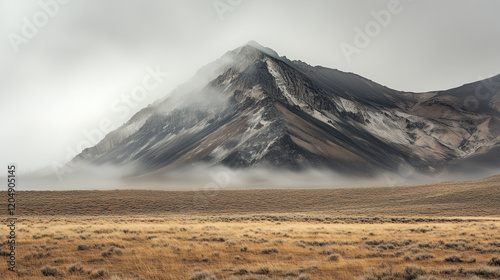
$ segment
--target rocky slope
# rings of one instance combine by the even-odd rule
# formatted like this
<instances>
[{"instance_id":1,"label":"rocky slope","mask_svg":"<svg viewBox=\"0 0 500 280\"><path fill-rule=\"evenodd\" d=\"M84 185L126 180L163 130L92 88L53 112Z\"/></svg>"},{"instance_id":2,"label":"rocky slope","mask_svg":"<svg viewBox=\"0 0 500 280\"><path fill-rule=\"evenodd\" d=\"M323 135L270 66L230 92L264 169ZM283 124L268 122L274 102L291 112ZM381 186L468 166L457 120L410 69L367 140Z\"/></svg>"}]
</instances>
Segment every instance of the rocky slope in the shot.
<instances>
[{"instance_id":1,"label":"rocky slope","mask_svg":"<svg viewBox=\"0 0 500 280\"><path fill-rule=\"evenodd\" d=\"M382 171L396 171L404 164L410 164L421 172L435 173L450 169L463 170L467 162L479 162L494 168L500 167L498 156L500 149L500 119L499 76L446 91L421 93L412 93L393 90L354 74L318 66L314 67L300 61L292 61L254 42L227 53L217 61L200 69L193 79L156 103L142 110L120 128L110 133L98 145L85 150L74 159L72 163L131 165L140 166L140 174L156 174L169 169L201 163L211 165L223 165L235 168L273 167L287 169L326 168L350 175L372 175Z\"/></svg>"}]
</instances>

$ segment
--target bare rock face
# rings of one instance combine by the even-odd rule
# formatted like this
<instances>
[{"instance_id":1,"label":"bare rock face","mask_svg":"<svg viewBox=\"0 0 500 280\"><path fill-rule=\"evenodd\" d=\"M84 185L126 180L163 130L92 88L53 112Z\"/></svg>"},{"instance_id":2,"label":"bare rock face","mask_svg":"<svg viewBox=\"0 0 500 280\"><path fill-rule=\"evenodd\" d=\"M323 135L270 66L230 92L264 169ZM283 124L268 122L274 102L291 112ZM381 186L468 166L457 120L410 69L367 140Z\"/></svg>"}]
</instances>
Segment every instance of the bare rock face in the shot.
<instances>
[{"instance_id":1,"label":"bare rock face","mask_svg":"<svg viewBox=\"0 0 500 280\"><path fill-rule=\"evenodd\" d=\"M477 168L483 164L492 167L499 167L500 133L499 76L446 91L422 93L398 92L356 75L322 67L313 67L301 61L291 61L271 50L252 42L226 54L219 60L202 68L192 80L163 99L137 113L131 120L115 131L111 132L97 145L82 152L72 161L96 164L137 165L152 173L171 168L199 163L230 166L235 168L274 167L297 170L308 168L329 168L346 174L369 175L382 171L393 171L408 161L422 172L434 173L453 168L463 170L465 162L473 162Z\"/></svg>"}]
</instances>

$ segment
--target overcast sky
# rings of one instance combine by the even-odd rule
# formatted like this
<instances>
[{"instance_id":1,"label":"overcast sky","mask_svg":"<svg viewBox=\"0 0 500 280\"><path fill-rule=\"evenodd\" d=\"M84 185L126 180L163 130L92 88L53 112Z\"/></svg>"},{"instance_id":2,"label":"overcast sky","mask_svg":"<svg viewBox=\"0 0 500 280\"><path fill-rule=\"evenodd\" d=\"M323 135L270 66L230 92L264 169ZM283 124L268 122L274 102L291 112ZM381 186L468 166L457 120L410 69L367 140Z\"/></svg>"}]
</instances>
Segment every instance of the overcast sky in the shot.
<instances>
[{"instance_id":1,"label":"overcast sky","mask_svg":"<svg viewBox=\"0 0 500 280\"><path fill-rule=\"evenodd\" d=\"M158 1L136 0L38 0L34 1L4 0L0 2L0 120L1 131L0 156L3 165L14 162L24 171L62 163L111 129L124 123L137 111L161 97L193 75L197 69L250 40L254 40L290 58L358 74L392 88L409 91L427 91L451 88L500 73L500 1L421 0L417 1L401 0L399 5L388 0L365 1L223 0ZM134 87L143 85L145 78L150 88L140 99L126 100ZM154 78L150 74L155 71L161 73Z\"/></svg>"}]
</instances>

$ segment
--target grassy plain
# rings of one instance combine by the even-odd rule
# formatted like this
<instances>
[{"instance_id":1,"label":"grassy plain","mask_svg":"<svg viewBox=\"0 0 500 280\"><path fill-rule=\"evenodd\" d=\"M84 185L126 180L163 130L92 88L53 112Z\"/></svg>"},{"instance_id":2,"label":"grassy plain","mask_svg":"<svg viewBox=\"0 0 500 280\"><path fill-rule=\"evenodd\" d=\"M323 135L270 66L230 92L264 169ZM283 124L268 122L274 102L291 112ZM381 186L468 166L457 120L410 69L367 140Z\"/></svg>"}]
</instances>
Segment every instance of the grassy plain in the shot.
<instances>
[{"instance_id":1,"label":"grassy plain","mask_svg":"<svg viewBox=\"0 0 500 280\"><path fill-rule=\"evenodd\" d=\"M364 279L500 279L500 176L478 181L388 188L315 189L305 190L234 190L186 192L127 190L115 191L19 192L17 196L17 273L8 272L6 261L0 262L0 279L190 279L194 280L213 279ZM0 252L7 260L7 230L1 230Z\"/></svg>"}]
</instances>

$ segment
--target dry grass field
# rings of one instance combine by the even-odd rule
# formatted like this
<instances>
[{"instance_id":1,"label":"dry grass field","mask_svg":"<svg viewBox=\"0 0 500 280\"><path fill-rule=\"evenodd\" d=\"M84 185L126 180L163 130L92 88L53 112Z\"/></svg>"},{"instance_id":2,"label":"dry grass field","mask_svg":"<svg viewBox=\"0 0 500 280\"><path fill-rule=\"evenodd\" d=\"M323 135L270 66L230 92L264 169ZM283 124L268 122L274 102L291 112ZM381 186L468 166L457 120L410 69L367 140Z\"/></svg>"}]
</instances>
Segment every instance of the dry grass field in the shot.
<instances>
[{"instance_id":1,"label":"dry grass field","mask_svg":"<svg viewBox=\"0 0 500 280\"><path fill-rule=\"evenodd\" d=\"M477 181L457 182L411 186L359 188L317 189L283 189L183 191L129 190L101 191L39 191L19 192L17 196L18 208L16 213L21 216L54 215L94 215L98 216L115 215L142 215L201 214L205 215L240 214L304 213L321 212L336 216L348 215L361 216L404 216L421 217L425 216L438 217L468 216L487 217L500 217L500 175ZM0 193L6 197L6 192Z\"/></svg>"},{"instance_id":2,"label":"dry grass field","mask_svg":"<svg viewBox=\"0 0 500 280\"><path fill-rule=\"evenodd\" d=\"M197 280L220 279L359 279L363 280L388 279L500 279L500 179L496 176L479 181L405 187L382 188L292 190L233 190L202 192L116 191L18 192L17 197L17 273L8 272L6 261L0 262L0 279L188 279ZM7 259L7 230L1 230L0 253Z\"/></svg>"}]
</instances>

